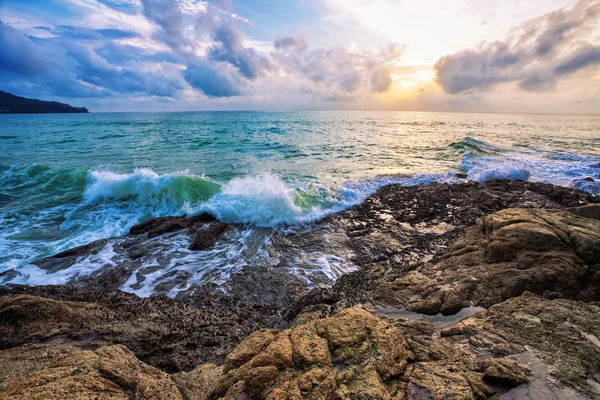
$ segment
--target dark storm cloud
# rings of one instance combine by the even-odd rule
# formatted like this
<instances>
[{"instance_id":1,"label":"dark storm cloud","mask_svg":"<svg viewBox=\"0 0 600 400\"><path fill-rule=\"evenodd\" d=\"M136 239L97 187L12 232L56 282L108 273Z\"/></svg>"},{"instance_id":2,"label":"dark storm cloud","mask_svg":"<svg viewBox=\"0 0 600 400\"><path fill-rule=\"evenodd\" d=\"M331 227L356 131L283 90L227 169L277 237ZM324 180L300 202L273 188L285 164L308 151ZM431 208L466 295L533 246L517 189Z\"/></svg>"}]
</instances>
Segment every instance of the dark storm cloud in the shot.
<instances>
[{"instance_id":1,"label":"dark storm cloud","mask_svg":"<svg viewBox=\"0 0 600 400\"><path fill-rule=\"evenodd\" d=\"M476 50L467 50L443 57L435 64L436 80L448 94L488 90L496 84L506 82L517 82L520 88L527 91L541 92L552 89L561 78L600 63L599 56L600 48L585 42L584 38L600 23L600 3L583 0L578 2L570 9L561 9L525 23L515 30L507 40L502 42L484 43Z\"/></svg>"}]
</instances>

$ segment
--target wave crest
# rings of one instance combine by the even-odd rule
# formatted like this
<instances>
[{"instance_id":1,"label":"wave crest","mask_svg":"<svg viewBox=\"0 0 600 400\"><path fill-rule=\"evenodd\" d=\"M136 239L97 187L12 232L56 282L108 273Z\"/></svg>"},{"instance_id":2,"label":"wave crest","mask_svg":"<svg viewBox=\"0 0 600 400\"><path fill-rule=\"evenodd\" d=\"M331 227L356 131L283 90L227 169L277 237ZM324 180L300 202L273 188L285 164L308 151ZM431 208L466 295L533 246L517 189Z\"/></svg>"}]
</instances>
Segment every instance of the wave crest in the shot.
<instances>
[{"instance_id":1,"label":"wave crest","mask_svg":"<svg viewBox=\"0 0 600 400\"><path fill-rule=\"evenodd\" d=\"M283 180L273 174L261 174L263 175L234 178L223 186L220 192L199 207L195 212L209 212L222 221L234 223L249 223L264 227L270 227L281 224L288 224L292 223L311 210L304 210L296 204L296 194L294 189L288 187Z\"/></svg>"},{"instance_id":2,"label":"wave crest","mask_svg":"<svg viewBox=\"0 0 600 400\"><path fill-rule=\"evenodd\" d=\"M201 176L191 175L186 171L182 172L160 175L147 168L137 168L130 174L120 174L107 171L90 171L88 175L89 183L83 195L85 204L90 204L110 200L133 200L144 203L145 206L164 207L171 210L176 210L188 204L195 204L206 200L219 191L219 185Z\"/></svg>"},{"instance_id":3,"label":"wave crest","mask_svg":"<svg viewBox=\"0 0 600 400\"><path fill-rule=\"evenodd\" d=\"M472 138L473 137L465 136L462 140L455 142L450 143L449 146L450 147L458 152L473 152L479 154L485 154L494 153L500 149L490 144L483 141Z\"/></svg>"}]
</instances>

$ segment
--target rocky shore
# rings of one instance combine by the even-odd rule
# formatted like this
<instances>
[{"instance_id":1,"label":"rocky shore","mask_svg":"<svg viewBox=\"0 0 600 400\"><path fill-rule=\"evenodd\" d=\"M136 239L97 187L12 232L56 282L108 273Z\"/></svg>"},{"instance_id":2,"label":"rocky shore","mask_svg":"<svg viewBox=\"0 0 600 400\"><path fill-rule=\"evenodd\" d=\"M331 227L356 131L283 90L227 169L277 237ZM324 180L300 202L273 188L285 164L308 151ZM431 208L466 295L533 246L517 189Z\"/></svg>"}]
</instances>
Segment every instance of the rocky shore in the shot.
<instances>
[{"instance_id":1,"label":"rocky shore","mask_svg":"<svg viewBox=\"0 0 600 400\"><path fill-rule=\"evenodd\" d=\"M307 230L274 232L271 238L272 251L278 253L278 265L248 265L221 284L195 282L179 272L158 286L155 295L144 299L118 290L139 267L145 256L160 253L173 234L187 235L191 251L207 251L239 228L216 220L208 215L159 218L134 226L128 235L109 242L124 261L60 286L30 286L6 285L0 287L0 398L21 399L110 398L173 399L600 399L600 198L590 193L545 184L498 180L480 184L432 185L420 187L387 186L358 206L322 220ZM315 273L309 285L296 274L289 273L302 254L328 254L355 267L330 286ZM100 252L109 241L98 241L36 262L49 272L69 268L79 259ZM164 296L177 285L186 287L173 298Z\"/></svg>"}]
</instances>

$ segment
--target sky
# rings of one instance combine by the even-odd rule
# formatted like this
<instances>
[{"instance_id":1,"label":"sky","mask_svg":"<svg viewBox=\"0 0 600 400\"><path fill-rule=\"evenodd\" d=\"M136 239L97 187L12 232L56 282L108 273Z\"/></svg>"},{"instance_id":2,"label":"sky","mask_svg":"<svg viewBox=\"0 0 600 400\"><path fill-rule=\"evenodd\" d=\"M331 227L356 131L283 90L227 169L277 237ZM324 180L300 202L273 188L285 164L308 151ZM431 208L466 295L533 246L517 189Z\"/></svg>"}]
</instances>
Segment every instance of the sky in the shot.
<instances>
[{"instance_id":1,"label":"sky","mask_svg":"<svg viewBox=\"0 0 600 400\"><path fill-rule=\"evenodd\" d=\"M600 0L273 0L0 0L0 90L27 97L61 101L99 111L290 110L381 110L552 113L600 113Z\"/></svg>"}]
</instances>

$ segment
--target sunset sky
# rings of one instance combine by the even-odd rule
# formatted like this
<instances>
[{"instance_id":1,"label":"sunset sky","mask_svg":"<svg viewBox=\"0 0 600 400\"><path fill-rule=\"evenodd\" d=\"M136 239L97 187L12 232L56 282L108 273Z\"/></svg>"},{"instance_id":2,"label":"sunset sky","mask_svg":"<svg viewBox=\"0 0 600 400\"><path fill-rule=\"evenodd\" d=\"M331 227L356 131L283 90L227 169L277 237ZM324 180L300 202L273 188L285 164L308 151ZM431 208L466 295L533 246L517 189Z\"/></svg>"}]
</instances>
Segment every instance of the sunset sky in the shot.
<instances>
[{"instance_id":1,"label":"sunset sky","mask_svg":"<svg viewBox=\"0 0 600 400\"><path fill-rule=\"evenodd\" d=\"M187 0L0 0L0 89L28 97L57 100L99 111L171 111L244 109L269 110L393 110L507 112L600 112L600 1L530 0L316 0L294 1L264 0L225 0L208 2Z\"/></svg>"}]
</instances>

